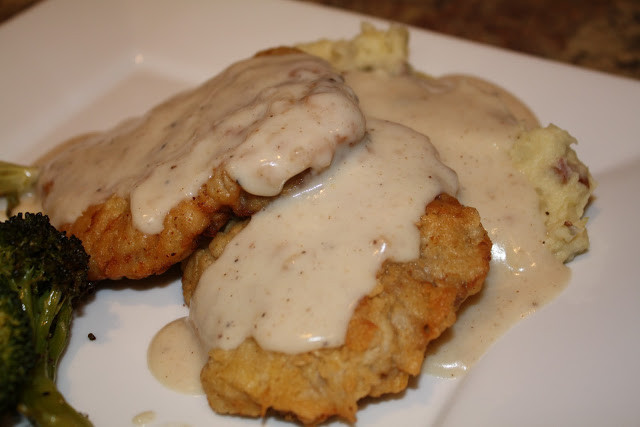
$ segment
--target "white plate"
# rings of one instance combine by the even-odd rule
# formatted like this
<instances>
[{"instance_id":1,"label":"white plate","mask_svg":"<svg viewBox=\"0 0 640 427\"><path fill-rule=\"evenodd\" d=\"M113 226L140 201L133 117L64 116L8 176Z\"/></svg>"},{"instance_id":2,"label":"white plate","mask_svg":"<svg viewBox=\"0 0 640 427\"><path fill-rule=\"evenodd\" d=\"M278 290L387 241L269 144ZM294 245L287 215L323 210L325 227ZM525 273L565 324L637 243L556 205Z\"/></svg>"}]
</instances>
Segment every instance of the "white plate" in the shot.
<instances>
[{"instance_id":1,"label":"white plate","mask_svg":"<svg viewBox=\"0 0 640 427\"><path fill-rule=\"evenodd\" d=\"M581 141L577 149L598 180L597 199L589 212L592 250L571 264L574 272L570 285L560 297L515 327L461 380L446 380L423 376L401 397L368 404L359 415L359 425L521 425L636 425L640 419L637 391L639 368L640 287L636 276L638 233L640 169L640 82L587 71L412 29L411 34L411 60L416 67L435 75L451 72L473 73L503 85L528 103L544 124L552 122L568 130ZM266 47L326 37L350 37L359 31L360 16L287 1L118 1L49 0L0 27L0 158L26 163L62 139L79 132L105 128L130 115L138 114L173 92L202 81L233 62ZM274 425L280 422L214 416L203 398L178 395L160 386L146 370L146 347L153 334L168 321L185 314L178 281L159 279L134 286L128 283L104 288L75 320L71 343L60 368L59 386L74 406L89 413L96 426L128 426L136 415L151 410L156 418L145 425Z\"/></svg>"}]
</instances>

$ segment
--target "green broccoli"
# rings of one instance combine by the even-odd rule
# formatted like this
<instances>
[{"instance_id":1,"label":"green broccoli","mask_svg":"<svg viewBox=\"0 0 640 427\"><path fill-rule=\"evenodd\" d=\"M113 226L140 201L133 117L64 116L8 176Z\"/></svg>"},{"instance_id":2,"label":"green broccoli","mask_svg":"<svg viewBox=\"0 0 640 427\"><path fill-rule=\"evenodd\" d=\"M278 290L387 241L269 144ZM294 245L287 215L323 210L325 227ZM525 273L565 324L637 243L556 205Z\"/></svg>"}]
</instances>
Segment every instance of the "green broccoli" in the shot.
<instances>
[{"instance_id":1,"label":"green broccoli","mask_svg":"<svg viewBox=\"0 0 640 427\"><path fill-rule=\"evenodd\" d=\"M10 288L3 276L0 280L0 381L2 387L0 391L0 414L13 409L17 402L17 394L21 387L25 383L36 360L35 348L32 343L32 332L29 319L23 310L17 293Z\"/></svg>"},{"instance_id":2,"label":"green broccoli","mask_svg":"<svg viewBox=\"0 0 640 427\"><path fill-rule=\"evenodd\" d=\"M0 285L3 289L1 296L7 300L7 306L2 306L2 316L6 316L0 335L9 334L16 347L3 347L2 353L8 362L0 367L0 379L9 381L7 385L1 384L2 393L7 392L9 396L2 396L3 404L9 405L12 397L9 389L18 389L16 409L37 426L90 426L88 419L74 410L66 401L55 385L58 362L68 343L74 305L93 287L87 276L89 258L78 238L67 236L53 227L46 215L27 213L17 215L0 224ZM15 302L11 303L11 292L18 297L20 310L16 313ZM24 318L31 336L27 343L24 339ZM30 354L32 350L35 360L31 369L27 369L32 363ZM29 373L23 378L18 370L25 370Z\"/></svg>"},{"instance_id":3,"label":"green broccoli","mask_svg":"<svg viewBox=\"0 0 640 427\"><path fill-rule=\"evenodd\" d=\"M7 198L7 210L8 214L19 202L19 198L22 194L31 190L35 185L39 176L39 169L35 167L24 166L0 160L0 196Z\"/></svg>"}]
</instances>

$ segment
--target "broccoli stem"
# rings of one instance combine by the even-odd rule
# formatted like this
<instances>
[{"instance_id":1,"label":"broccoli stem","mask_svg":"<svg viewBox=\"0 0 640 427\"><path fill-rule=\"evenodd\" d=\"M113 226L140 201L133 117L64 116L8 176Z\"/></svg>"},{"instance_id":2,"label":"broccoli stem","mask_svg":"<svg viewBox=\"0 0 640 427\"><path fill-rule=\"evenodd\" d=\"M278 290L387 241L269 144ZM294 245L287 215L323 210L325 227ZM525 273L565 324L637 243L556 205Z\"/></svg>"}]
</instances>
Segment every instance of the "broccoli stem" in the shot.
<instances>
[{"instance_id":1,"label":"broccoli stem","mask_svg":"<svg viewBox=\"0 0 640 427\"><path fill-rule=\"evenodd\" d=\"M51 292L44 300L43 309L36 330L36 346L39 350L40 356L35 366L30 380L25 384L21 394L18 410L36 426L46 427L67 426L92 426L87 417L77 412L64 398L57 388L55 381L58 362L67 345L69 338L69 330L73 309L70 303L59 305L60 292ZM55 316L55 325L51 322Z\"/></svg>"},{"instance_id":2,"label":"broccoli stem","mask_svg":"<svg viewBox=\"0 0 640 427\"><path fill-rule=\"evenodd\" d=\"M34 185L37 180L39 172L38 168L20 165L4 161L0 161L0 195L15 193L21 193L26 191Z\"/></svg>"},{"instance_id":3,"label":"broccoli stem","mask_svg":"<svg viewBox=\"0 0 640 427\"><path fill-rule=\"evenodd\" d=\"M36 352L40 354L48 354L51 350L49 340L55 329L62 319L57 318L58 313L68 304L64 304L62 293L59 289L54 289L39 298L37 305L39 311L36 316L37 322L34 326L34 340L36 348Z\"/></svg>"},{"instance_id":4,"label":"broccoli stem","mask_svg":"<svg viewBox=\"0 0 640 427\"><path fill-rule=\"evenodd\" d=\"M37 319L36 323L32 325L33 337L36 353L40 355L34 369L30 380L24 385L18 407L18 411L28 418L34 425L43 427L68 426L88 426L92 425L86 417L80 414L70 405L66 401L57 388L55 382L57 371L58 363L68 343L71 323L73 314L73 308L69 300L65 299L60 289L54 288L34 300L31 286L21 286L20 291L25 310L30 314L32 321ZM23 276L24 283L30 283L30 272Z\"/></svg>"},{"instance_id":5,"label":"broccoli stem","mask_svg":"<svg viewBox=\"0 0 640 427\"><path fill-rule=\"evenodd\" d=\"M70 336L70 328L73 315L73 307L68 303L62 306L58 313L54 330L50 335L48 342L48 356L47 373L50 379L55 382L56 379L58 363L68 344Z\"/></svg>"},{"instance_id":6,"label":"broccoli stem","mask_svg":"<svg viewBox=\"0 0 640 427\"><path fill-rule=\"evenodd\" d=\"M23 389L18 407L18 411L28 418L35 426L60 427L89 427L93 426L87 417L79 413L71 406L66 401L63 396L58 390L54 382L47 374L47 363L41 359L35 366L33 375Z\"/></svg>"},{"instance_id":7,"label":"broccoli stem","mask_svg":"<svg viewBox=\"0 0 640 427\"><path fill-rule=\"evenodd\" d=\"M18 411L27 417L34 425L44 427L69 426L91 426L90 421L67 403L63 396L58 390L55 383L58 363L68 343L70 326L73 314L73 308L69 301L62 299L62 293L58 290L53 290L39 298L37 322L34 328L34 340L37 352L40 356L37 362L30 380L22 390Z\"/></svg>"},{"instance_id":8,"label":"broccoli stem","mask_svg":"<svg viewBox=\"0 0 640 427\"><path fill-rule=\"evenodd\" d=\"M13 209L19 204L21 195L29 191L34 188L37 182L40 170L36 167L25 166L0 160L0 196L5 197L7 201L6 215L10 216Z\"/></svg>"}]
</instances>

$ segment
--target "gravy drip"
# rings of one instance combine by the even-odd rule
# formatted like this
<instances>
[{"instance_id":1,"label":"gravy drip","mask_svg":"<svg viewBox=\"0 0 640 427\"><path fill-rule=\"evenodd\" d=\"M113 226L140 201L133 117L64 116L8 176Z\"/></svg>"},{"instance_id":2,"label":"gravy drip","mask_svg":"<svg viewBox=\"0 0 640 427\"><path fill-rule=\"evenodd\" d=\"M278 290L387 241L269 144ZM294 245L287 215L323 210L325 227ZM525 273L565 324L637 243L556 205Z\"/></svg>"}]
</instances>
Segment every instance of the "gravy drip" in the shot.
<instances>
[{"instance_id":1,"label":"gravy drip","mask_svg":"<svg viewBox=\"0 0 640 427\"><path fill-rule=\"evenodd\" d=\"M205 348L233 349L248 337L254 337L263 349L288 353L295 353L342 345L349 320L359 300L373 289L376 283L376 274L385 259L408 261L419 257L419 233L416 224L427 204L442 192L456 194L457 174L440 162L436 151L425 136L399 124L373 119L368 121L368 136L359 144L341 149L330 168L312 177L298 191L281 196L251 218L250 222L227 246L219 259L204 271L191 301L190 318Z\"/></svg>"},{"instance_id":2,"label":"gravy drip","mask_svg":"<svg viewBox=\"0 0 640 427\"><path fill-rule=\"evenodd\" d=\"M537 122L526 107L502 89L476 78L464 76L452 76L434 80L427 80L410 75L390 76L376 73L348 72L345 79L359 97L361 107L367 117L377 117L398 122L429 136L444 162L458 173L460 188L457 196L461 203L476 208L493 244L490 272L482 292L463 307L454 326L429 348L425 366L427 372L441 376L455 376L467 370L497 338L516 322L556 296L568 281L570 271L544 247L545 227L535 191L522 174L514 168L508 152L516 136L527 126L536 126Z\"/></svg>"},{"instance_id":3,"label":"gravy drip","mask_svg":"<svg viewBox=\"0 0 640 427\"><path fill-rule=\"evenodd\" d=\"M185 394L198 395L204 394L200 380L200 372L207 360L208 356L190 325L186 317L182 317L164 326L153 338L148 348L147 355L147 363L150 371L159 382L171 389Z\"/></svg>"},{"instance_id":4,"label":"gravy drip","mask_svg":"<svg viewBox=\"0 0 640 427\"><path fill-rule=\"evenodd\" d=\"M143 233L154 234L162 232L165 215L182 200L192 198L212 175L214 168L223 165L231 176L247 191L255 195L270 196L278 194L287 179L308 168L320 170L328 166L338 145L360 140L364 134L365 122L352 91L343 84L343 79L323 60L304 54L288 54L255 57L236 63L198 88L180 94L161 104L142 117L125 121L112 130L78 139L59 152L44 166L40 182L44 209L56 226L75 221L88 206L101 203L114 194L130 200L133 224Z\"/></svg>"}]
</instances>

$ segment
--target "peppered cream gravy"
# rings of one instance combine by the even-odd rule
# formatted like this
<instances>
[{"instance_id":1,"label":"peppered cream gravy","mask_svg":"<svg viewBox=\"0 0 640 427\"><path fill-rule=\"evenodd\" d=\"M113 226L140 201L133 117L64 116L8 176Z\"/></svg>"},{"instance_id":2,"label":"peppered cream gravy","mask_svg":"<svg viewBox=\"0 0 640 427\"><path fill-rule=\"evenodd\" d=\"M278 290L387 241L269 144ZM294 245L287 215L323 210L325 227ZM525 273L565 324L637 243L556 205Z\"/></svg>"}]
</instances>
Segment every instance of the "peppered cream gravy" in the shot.
<instances>
[{"instance_id":1,"label":"peppered cream gravy","mask_svg":"<svg viewBox=\"0 0 640 427\"><path fill-rule=\"evenodd\" d=\"M166 214L181 201L195 196L216 167L224 164L227 171L247 192L264 196L276 195L289 178L308 168L320 170L328 166L338 145L360 140L364 132L365 121L358 107L356 98L337 73L323 60L304 54L256 56L237 63L197 88L180 94L155 108L142 117L125 121L110 132L97 133L74 142L45 163L40 180L43 197L43 206L55 226L73 222L91 205L101 203L113 194L130 200L133 225L145 234L161 233Z\"/></svg>"},{"instance_id":2,"label":"peppered cream gravy","mask_svg":"<svg viewBox=\"0 0 640 427\"><path fill-rule=\"evenodd\" d=\"M208 354L194 333L188 319L184 317L173 321L162 328L153 338L148 348L147 357L149 369L158 381L175 390L185 394L203 394L202 387L199 377L200 371L207 360Z\"/></svg>"},{"instance_id":3,"label":"peppered cream gravy","mask_svg":"<svg viewBox=\"0 0 640 427\"><path fill-rule=\"evenodd\" d=\"M425 366L426 371L436 375L453 376L465 371L513 324L556 296L568 281L570 271L543 246L546 232L536 192L523 174L516 170L509 156L509 150L515 138L524 128L537 126L537 121L524 105L502 89L479 79L467 76L450 76L435 80L420 78L411 74L392 76L380 73L348 72L345 79L359 97L361 107L367 117L378 117L404 124L428 136L439 151L442 161L458 173L460 187L457 196L461 203L476 208L493 244L490 271L481 294L461 311L456 322L441 341L429 348Z\"/></svg>"},{"instance_id":4,"label":"peppered cream gravy","mask_svg":"<svg viewBox=\"0 0 640 427\"><path fill-rule=\"evenodd\" d=\"M456 194L457 180L455 173L439 161L435 150L425 136L399 124L372 119L368 123L368 136L359 144L341 149L330 168L308 180L298 191L280 197L254 216L249 223L227 246L221 256L202 275L191 301L190 318L206 348L232 349L251 336L264 349L288 353L298 353L325 347L334 347L343 344L348 322L359 300L370 292L376 284L376 274L385 258L403 262L419 257L419 235L416 224L428 203L441 193Z\"/></svg>"}]
</instances>

